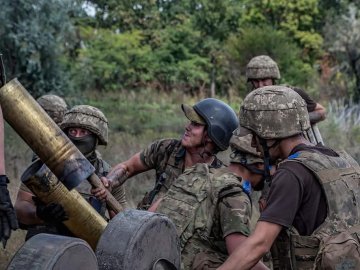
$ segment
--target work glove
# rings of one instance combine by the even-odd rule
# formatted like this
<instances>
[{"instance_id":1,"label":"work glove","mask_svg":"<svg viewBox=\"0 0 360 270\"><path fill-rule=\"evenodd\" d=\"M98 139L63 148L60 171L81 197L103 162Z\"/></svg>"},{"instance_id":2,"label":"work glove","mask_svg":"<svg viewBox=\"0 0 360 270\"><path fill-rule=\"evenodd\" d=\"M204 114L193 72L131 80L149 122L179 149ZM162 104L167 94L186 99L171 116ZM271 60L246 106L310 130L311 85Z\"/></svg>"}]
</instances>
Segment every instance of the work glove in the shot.
<instances>
[{"instance_id":1,"label":"work glove","mask_svg":"<svg viewBox=\"0 0 360 270\"><path fill-rule=\"evenodd\" d=\"M40 199L34 196L32 198L35 203L36 207L36 215L42 220L46 223L50 224L57 225L63 222L64 221L68 220L68 217L62 205L55 203L44 204Z\"/></svg>"},{"instance_id":2,"label":"work glove","mask_svg":"<svg viewBox=\"0 0 360 270\"><path fill-rule=\"evenodd\" d=\"M9 182L8 178L4 175L0 175L0 239L3 244L4 249L5 248L7 240L9 239L11 234L11 230L15 230L18 228L18 224L16 216L7 187L7 183Z\"/></svg>"}]
</instances>

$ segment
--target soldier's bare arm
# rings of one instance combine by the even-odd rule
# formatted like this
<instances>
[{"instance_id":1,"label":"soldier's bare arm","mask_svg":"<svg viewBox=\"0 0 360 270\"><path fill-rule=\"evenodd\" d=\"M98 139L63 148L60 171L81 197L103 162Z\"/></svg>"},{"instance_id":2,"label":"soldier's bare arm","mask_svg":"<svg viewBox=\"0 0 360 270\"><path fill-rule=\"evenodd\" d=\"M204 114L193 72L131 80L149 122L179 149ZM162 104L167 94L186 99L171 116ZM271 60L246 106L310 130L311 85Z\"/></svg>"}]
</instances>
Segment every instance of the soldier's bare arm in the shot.
<instances>
[{"instance_id":1,"label":"soldier's bare arm","mask_svg":"<svg viewBox=\"0 0 360 270\"><path fill-rule=\"evenodd\" d=\"M243 270L248 269L252 269L269 250L274 241L281 230L282 226L272 223L263 221L259 221L256 226L254 233L249 236L229 257L222 266L217 269L220 270L232 270L241 269Z\"/></svg>"},{"instance_id":2,"label":"soldier's bare arm","mask_svg":"<svg viewBox=\"0 0 360 270\"><path fill-rule=\"evenodd\" d=\"M133 176L139 173L149 170L149 168L145 165L143 163L140 158L140 154L139 152L126 161L118 164L112 168L107 177L102 177L101 179L105 187L111 189L123 184L128 178ZM92 189L92 193L99 199L104 200L106 199L106 194L104 189L100 188L95 188L97 189Z\"/></svg>"}]
</instances>

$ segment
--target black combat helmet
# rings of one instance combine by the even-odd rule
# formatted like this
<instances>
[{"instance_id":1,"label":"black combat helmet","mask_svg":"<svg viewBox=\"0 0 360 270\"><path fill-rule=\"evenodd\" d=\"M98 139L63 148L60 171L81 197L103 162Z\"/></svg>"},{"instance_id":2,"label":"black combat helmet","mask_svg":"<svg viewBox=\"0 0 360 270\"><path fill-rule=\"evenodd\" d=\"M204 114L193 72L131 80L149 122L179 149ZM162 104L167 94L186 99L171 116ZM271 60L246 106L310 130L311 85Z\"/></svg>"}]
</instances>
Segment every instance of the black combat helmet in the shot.
<instances>
[{"instance_id":1,"label":"black combat helmet","mask_svg":"<svg viewBox=\"0 0 360 270\"><path fill-rule=\"evenodd\" d=\"M228 149L230 139L234 130L238 127L238 118L235 112L230 106L223 102L217 99L212 98L208 98L202 100L194 105L193 108L206 122L208 135L216 145L221 151Z\"/></svg>"}]
</instances>

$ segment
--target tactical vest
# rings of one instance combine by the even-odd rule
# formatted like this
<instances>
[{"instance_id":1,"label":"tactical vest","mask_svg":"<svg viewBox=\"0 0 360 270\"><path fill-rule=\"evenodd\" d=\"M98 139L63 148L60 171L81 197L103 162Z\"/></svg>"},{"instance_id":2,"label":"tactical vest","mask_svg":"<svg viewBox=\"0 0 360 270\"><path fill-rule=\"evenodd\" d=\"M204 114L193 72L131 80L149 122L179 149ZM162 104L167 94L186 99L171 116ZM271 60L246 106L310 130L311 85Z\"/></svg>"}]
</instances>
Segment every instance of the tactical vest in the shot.
<instances>
[{"instance_id":1,"label":"tactical vest","mask_svg":"<svg viewBox=\"0 0 360 270\"><path fill-rule=\"evenodd\" d=\"M284 230L280 233L273 246L271 251L272 253L274 269L313 269L314 261L319 249L320 240L325 237L345 230L360 223L360 167L354 159L344 151L337 152L339 157L328 156L317 152L299 151L281 163L290 162L297 162L302 164L312 172L321 185L327 201L327 216L324 222L309 236L300 236L294 228L288 230Z\"/></svg>"},{"instance_id":2,"label":"tactical vest","mask_svg":"<svg viewBox=\"0 0 360 270\"><path fill-rule=\"evenodd\" d=\"M155 201L165 195L175 179L183 173L185 160L185 148L181 145L181 141L174 139L169 144L165 150L166 152L170 154L167 160L163 160L163 157L159 158L162 162L156 172L156 180L154 188L149 192L147 192L142 200L137 207L138 209L147 210L151 205ZM212 166L218 168L223 166L223 164L216 156Z\"/></svg>"},{"instance_id":3,"label":"tactical vest","mask_svg":"<svg viewBox=\"0 0 360 270\"><path fill-rule=\"evenodd\" d=\"M217 248L211 236L211 231L213 224L213 220L217 205L220 199L231 194L243 192L239 178L224 169L217 169L211 168L206 164L201 163L187 169L175 180L159 205L157 212L167 215L175 224L180 241L180 246L182 253L183 268L189 269L196 254L208 248Z\"/></svg>"}]
</instances>

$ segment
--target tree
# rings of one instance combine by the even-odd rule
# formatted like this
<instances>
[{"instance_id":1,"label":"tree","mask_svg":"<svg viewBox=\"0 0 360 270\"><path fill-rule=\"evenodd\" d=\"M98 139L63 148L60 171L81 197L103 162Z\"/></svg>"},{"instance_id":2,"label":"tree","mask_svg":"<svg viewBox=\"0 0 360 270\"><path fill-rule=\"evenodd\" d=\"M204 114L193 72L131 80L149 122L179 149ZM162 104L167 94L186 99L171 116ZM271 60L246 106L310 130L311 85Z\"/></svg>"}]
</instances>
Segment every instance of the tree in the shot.
<instances>
[{"instance_id":1,"label":"tree","mask_svg":"<svg viewBox=\"0 0 360 270\"><path fill-rule=\"evenodd\" d=\"M246 10L243 17L241 19L241 24L244 25L249 24L253 26L271 25L275 29L284 31L296 40L303 49L302 58L311 57L307 60L313 61L321 52L321 48L323 40L322 37L316 28L319 20L321 19L318 7L319 3L319 0L300 0L296 1L278 0L246 0L243 4Z\"/></svg>"},{"instance_id":2,"label":"tree","mask_svg":"<svg viewBox=\"0 0 360 270\"><path fill-rule=\"evenodd\" d=\"M79 3L71 0L40 0L36 1L26 0L14 0L4 2L0 11L0 16L2 20L0 27L0 51L5 55L5 62L8 78L18 77L22 84L33 94L37 96L50 91L58 93L64 93L70 88L69 75L65 68L66 51L72 48L75 37L75 29L71 18L76 14L81 11Z\"/></svg>"},{"instance_id":3,"label":"tree","mask_svg":"<svg viewBox=\"0 0 360 270\"><path fill-rule=\"evenodd\" d=\"M350 86L348 83L348 87L353 89L353 93L355 100L360 101L360 50L359 46L360 42L360 18L358 8L354 5L350 5L347 12L338 17L336 17L334 21L327 24L324 30L325 38L325 44L330 52L335 56L338 62L337 70L346 74L350 80ZM351 85L352 81L354 85Z\"/></svg>"},{"instance_id":4,"label":"tree","mask_svg":"<svg viewBox=\"0 0 360 270\"><path fill-rule=\"evenodd\" d=\"M81 27L80 31L83 44L82 48L78 50L78 56L73 69L75 80L80 89L116 90L125 86L129 86L133 87L137 84L146 84L151 77L151 64L150 60L151 49L149 45L143 43L144 37L141 31L136 30L123 33L117 33L108 29L95 29L91 27Z\"/></svg>"}]
</instances>

